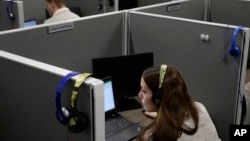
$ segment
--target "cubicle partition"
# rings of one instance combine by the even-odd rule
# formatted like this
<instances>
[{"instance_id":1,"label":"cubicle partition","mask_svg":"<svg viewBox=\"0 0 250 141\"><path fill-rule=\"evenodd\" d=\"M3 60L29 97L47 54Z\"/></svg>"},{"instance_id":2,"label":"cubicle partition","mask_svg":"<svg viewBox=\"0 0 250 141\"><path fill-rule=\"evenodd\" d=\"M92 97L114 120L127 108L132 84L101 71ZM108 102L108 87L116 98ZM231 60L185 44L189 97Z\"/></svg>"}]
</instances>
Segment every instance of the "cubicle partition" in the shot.
<instances>
[{"instance_id":1,"label":"cubicle partition","mask_svg":"<svg viewBox=\"0 0 250 141\"><path fill-rule=\"evenodd\" d=\"M92 72L92 65L91 59L94 58L118 55L122 55L124 52L124 31L124 12L114 12L110 13L87 17L82 18L78 20L74 20L63 23L48 24L40 25L33 27L0 32L0 50L3 50L33 59L54 65L68 69L80 71L88 71Z\"/></svg>"},{"instance_id":2,"label":"cubicle partition","mask_svg":"<svg viewBox=\"0 0 250 141\"><path fill-rule=\"evenodd\" d=\"M0 32L0 50L9 52L70 70L74 70L80 72L92 72L92 58L106 57L110 56L148 52L154 52L154 64L159 65L165 63L178 69L185 79L191 95L195 100L204 104L207 108L218 130L220 136L222 140L229 140L229 124L238 124L241 122L242 106L241 102L244 86L249 43L249 28L240 28L236 26L202 21L206 19L207 11L206 7L207 1L195 1L181 0L152 6L144 7L127 11L119 11L87 17L61 23L47 24L25 29L19 29ZM1 65L11 67L5 67L0 69L1 81L0 79L1 93L3 86L6 93L1 99L1 102L8 97L7 92L12 86L11 94L14 99L22 98L20 94L28 94L29 100L27 105L24 100L18 103L25 104L25 108L31 107L29 114L40 108L45 109L51 107L52 103L49 96L45 95L47 91L51 93L59 79L58 77L32 68L27 69L22 63L18 63L1 58ZM2 110L7 108L6 112L13 112L12 105L19 111L22 107L9 99L5 101ZM240 50L240 56L234 56L229 53L229 49L235 49L234 43L236 43ZM53 129L58 127L52 122L47 125L39 125L42 127L53 126L43 135L46 136ZM32 104L40 98L42 99L40 104L36 105L34 110ZM44 101L49 101L48 107L39 107ZM61 139L72 136L61 135L61 128L56 135L60 134ZM50 115L52 111L49 113L43 113L34 116ZM21 117L26 118L26 116L19 113ZM20 129L19 123L14 122L13 125L17 124ZM29 82L20 84L24 80ZM30 93L37 93L38 97ZM31 90L27 93L26 87ZM55 117L48 116L49 120ZM30 121L37 122L36 118ZM165 12L168 8L172 11ZM48 84L49 86L44 86L41 84ZM38 133L43 131L39 128ZM20 132L19 136L19 137L24 133ZM21 87L25 87L24 91ZM28 127L35 129L35 127Z\"/></svg>"},{"instance_id":3,"label":"cubicle partition","mask_svg":"<svg viewBox=\"0 0 250 141\"><path fill-rule=\"evenodd\" d=\"M250 1L248 0L209 0L209 21L213 22L230 24L246 26L246 27L250 27L250 8L249 10L250 5ZM248 57L248 67L250 67L250 57ZM226 9L227 10L222 10L222 9Z\"/></svg>"},{"instance_id":4,"label":"cubicle partition","mask_svg":"<svg viewBox=\"0 0 250 141\"><path fill-rule=\"evenodd\" d=\"M249 40L249 28L240 28L233 37L233 32L238 28L237 26L220 24L182 18L152 14L135 11L131 11L129 14L130 20L130 44L129 53L152 52L154 53L154 64L159 65L165 63L178 69L183 76L187 84L190 93L194 100L203 103L208 110L218 130L220 136L222 140L229 140L229 124L240 124L241 110L242 106L241 99L244 87ZM239 56L232 56L229 52L234 41L241 51Z\"/></svg>"},{"instance_id":5,"label":"cubicle partition","mask_svg":"<svg viewBox=\"0 0 250 141\"><path fill-rule=\"evenodd\" d=\"M150 13L162 15L173 16L177 17L193 19L198 20L206 20L207 18L207 0L179 0L175 1L171 1L163 3L155 4L147 6L136 8L131 10L143 12L148 13Z\"/></svg>"},{"instance_id":6,"label":"cubicle partition","mask_svg":"<svg viewBox=\"0 0 250 141\"><path fill-rule=\"evenodd\" d=\"M232 25L242 25L248 27L250 27L250 19L249 21L250 14L249 16L250 11L249 7L250 5L250 1L248 0L176 0L178 1L173 1L169 2L156 4L148 6L140 7L133 10L149 13L171 16L179 17L198 20ZM250 65L250 59L248 56L248 68ZM224 9L226 10L221 10Z\"/></svg>"},{"instance_id":7,"label":"cubicle partition","mask_svg":"<svg viewBox=\"0 0 250 141\"><path fill-rule=\"evenodd\" d=\"M56 111L59 111L58 105L60 106L59 101L61 101L61 107L69 108L71 101L71 94L74 84L77 79L77 76L73 77L67 81L67 77L66 76L62 82L63 77L72 71L55 66L11 53L0 50L0 62L1 66L0 73L0 103L1 117L0 124L1 128L0 141L22 141L26 140L31 141L67 141L71 140L78 141L82 140L91 141L103 141L104 137L104 108L103 81L91 77L86 79L83 85L78 90L79 93L76 102L77 112L81 112L85 115L86 123L86 127L83 131L76 133L71 132L67 126L69 121L65 122L65 125L61 124L56 117ZM80 129L80 124L79 123L75 129ZM60 121L64 121L60 115ZM56 99L56 97L61 99L58 101Z\"/></svg>"},{"instance_id":8,"label":"cubicle partition","mask_svg":"<svg viewBox=\"0 0 250 141\"><path fill-rule=\"evenodd\" d=\"M225 23L237 25L243 25L249 27L250 27L250 8L249 10L250 5L250 1L248 0L209 0L210 2L209 10L210 14L210 22ZM221 10L224 9L226 10Z\"/></svg>"}]
</instances>

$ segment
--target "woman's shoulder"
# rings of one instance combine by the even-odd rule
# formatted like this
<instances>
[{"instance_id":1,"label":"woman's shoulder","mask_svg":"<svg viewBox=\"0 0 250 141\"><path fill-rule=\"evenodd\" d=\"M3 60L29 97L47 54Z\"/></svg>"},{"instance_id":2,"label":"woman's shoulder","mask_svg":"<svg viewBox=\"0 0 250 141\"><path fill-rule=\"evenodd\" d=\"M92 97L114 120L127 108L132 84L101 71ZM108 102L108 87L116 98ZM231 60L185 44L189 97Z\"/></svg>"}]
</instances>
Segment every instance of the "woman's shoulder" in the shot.
<instances>
[{"instance_id":1,"label":"woman's shoulder","mask_svg":"<svg viewBox=\"0 0 250 141\"><path fill-rule=\"evenodd\" d=\"M194 104L199 107L203 107L205 106L201 103L197 101L194 101Z\"/></svg>"},{"instance_id":2,"label":"woman's shoulder","mask_svg":"<svg viewBox=\"0 0 250 141\"><path fill-rule=\"evenodd\" d=\"M201 140L208 141L206 140L220 141L220 139L217 132L216 128L205 106L202 103L198 102L194 102L194 103L197 108L199 115L199 123L197 132L193 135L191 136L186 134L182 134L184 135L177 141L196 140Z\"/></svg>"},{"instance_id":3,"label":"woman's shoulder","mask_svg":"<svg viewBox=\"0 0 250 141\"><path fill-rule=\"evenodd\" d=\"M194 102L194 103L197 108L199 114L200 124L202 124L213 123L210 115L208 111L204 105L202 103L198 102Z\"/></svg>"},{"instance_id":4,"label":"woman's shoulder","mask_svg":"<svg viewBox=\"0 0 250 141\"><path fill-rule=\"evenodd\" d=\"M199 111L203 111L207 113L207 109L206 108L202 103L195 101L194 103L196 107L198 110Z\"/></svg>"}]
</instances>

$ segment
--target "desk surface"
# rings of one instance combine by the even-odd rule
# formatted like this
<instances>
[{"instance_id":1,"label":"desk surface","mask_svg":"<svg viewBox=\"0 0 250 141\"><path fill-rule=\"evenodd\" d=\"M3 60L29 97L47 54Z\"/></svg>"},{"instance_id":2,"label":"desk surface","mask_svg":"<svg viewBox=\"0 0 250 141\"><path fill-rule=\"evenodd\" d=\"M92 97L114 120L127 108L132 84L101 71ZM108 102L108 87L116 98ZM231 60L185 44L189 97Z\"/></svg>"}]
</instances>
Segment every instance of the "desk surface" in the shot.
<instances>
[{"instance_id":1,"label":"desk surface","mask_svg":"<svg viewBox=\"0 0 250 141\"><path fill-rule=\"evenodd\" d=\"M144 109L140 108L139 109L135 109L126 111L124 111L118 113L127 119L133 122L140 124L145 127L149 125L153 120L154 119L150 118L143 114L142 110ZM140 104L140 99L139 101L138 97L135 97L135 98ZM135 140L136 139L132 140L135 141Z\"/></svg>"},{"instance_id":2,"label":"desk surface","mask_svg":"<svg viewBox=\"0 0 250 141\"><path fill-rule=\"evenodd\" d=\"M119 112L122 116L131 121L136 123L140 124L145 127L149 125L153 120L153 119L148 117L143 114L142 109L141 107L140 109L136 109L127 111ZM136 139L131 140L134 141L136 141Z\"/></svg>"},{"instance_id":3,"label":"desk surface","mask_svg":"<svg viewBox=\"0 0 250 141\"><path fill-rule=\"evenodd\" d=\"M128 119L133 122L138 123L144 126L148 126L153 120L153 119L148 117L144 115L141 108L139 109L135 109L127 111L119 112L122 116Z\"/></svg>"},{"instance_id":4,"label":"desk surface","mask_svg":"<svg viewBox=\"0 0 250 141\"><path fill-rule=\"evenodd\" d=\"M135 109L126 111L119 112L121 115L130 120L133 122L141 124L143 126L148 126L153 120L154 119L150 118L143 114L142 110L144 109L140 108L139 109ZM138 96L133 97L141 104L141 101Z\"/></svg>"}]
</instances>

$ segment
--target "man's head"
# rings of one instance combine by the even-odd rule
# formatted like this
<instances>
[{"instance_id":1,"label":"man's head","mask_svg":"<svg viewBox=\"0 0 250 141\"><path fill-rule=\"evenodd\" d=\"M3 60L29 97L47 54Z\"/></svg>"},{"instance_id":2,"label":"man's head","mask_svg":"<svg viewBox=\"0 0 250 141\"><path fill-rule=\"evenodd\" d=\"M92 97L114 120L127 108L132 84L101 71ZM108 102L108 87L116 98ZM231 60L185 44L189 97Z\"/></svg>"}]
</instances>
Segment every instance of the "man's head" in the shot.
<instances>
[{"instance_id":1,"label":"man's head","mask_svg":"<svg viewBox=\"0 0 250 141\"><path fill-rule=\"evenodd\" d=\"M65 1L66 0L45 0L46 2L46 7L50 15L52 16L57 10L66 6Z\"/></svg>"}]
</instances>

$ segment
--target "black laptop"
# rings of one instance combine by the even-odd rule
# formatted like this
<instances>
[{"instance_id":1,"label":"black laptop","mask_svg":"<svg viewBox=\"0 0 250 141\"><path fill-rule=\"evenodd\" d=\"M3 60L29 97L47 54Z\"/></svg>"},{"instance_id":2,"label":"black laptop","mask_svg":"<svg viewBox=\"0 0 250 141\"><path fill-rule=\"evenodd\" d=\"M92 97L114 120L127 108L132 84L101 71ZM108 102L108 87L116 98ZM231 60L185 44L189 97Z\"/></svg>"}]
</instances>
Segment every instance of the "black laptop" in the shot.
<instances>
[{"instance_id":1,"label":"black laptop","mask_svg":"<svg viewBox=\"0 0 250 141\"><path fill-rule=\"evenodd\" d=\"M105 108L105 140L108 141L128 141L134 139L143 128L142 126L136 123L132 122L127 119L126 119L119 114L116 109L114 97L113 90L112 80L111 77L106 77L108 78L103 79L104 83L104 88Z\"/></svg>"}]
</instances>

